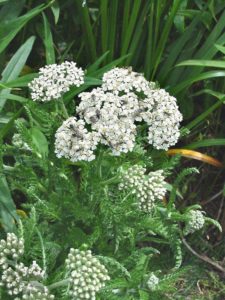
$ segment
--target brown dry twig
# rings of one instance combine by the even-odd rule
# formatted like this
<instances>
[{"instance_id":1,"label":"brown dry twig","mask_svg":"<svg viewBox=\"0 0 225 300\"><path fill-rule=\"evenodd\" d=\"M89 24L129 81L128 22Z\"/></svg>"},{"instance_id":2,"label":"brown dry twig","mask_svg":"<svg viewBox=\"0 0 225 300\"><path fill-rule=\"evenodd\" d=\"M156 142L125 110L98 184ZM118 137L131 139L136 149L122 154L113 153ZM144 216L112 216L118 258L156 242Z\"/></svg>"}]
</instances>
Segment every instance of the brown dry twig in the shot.
<instances>
[{"instance_id":1,"label":"brown dry twig","mask_svg":"<svg viewBox=\"0 0 225 300\"><path fill-rule=\"evenodd\" d=\"M211 265L215 268L221 272L225 273L225 269L218 263L214 261L205 255L202 255L196 252L188 243L183 236L182 239L181 237L183 243L190 252L197 257L207 263Z\"/></svg>"}]
</instances>

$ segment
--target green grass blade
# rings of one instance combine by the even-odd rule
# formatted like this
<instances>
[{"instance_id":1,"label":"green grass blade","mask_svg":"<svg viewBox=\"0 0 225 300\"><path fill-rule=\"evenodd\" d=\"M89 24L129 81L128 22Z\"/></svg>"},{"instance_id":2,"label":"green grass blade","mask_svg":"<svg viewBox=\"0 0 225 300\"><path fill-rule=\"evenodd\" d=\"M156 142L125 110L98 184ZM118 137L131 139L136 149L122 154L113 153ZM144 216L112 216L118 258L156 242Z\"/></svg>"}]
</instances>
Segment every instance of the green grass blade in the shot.
<instances>
[{"instance_id":1,"label":"green grass blade","mask_svg":"<svg viewBox=\"0 0 225 300\"><path fill-rule=\"evenodd\" d=\"M43 40L45 47L46 62L47 64L51 64L55 63L55 53L53 39L49 23L47 19L45 14L43 13L42 13L44 25L44 38Z\"/></svg>"},{"instance_id":2,"label":"green grass blade","mask_svg":"<svg viewBox=\"0 0 225 300\"><path fill-rule=\"evenodd\" d=\"M153 72L151 76L151 79L153 79L155 75L163 53L168 39L169 34L173 24L174 19L182 1L180 0L174 0L172 8L170 13L164 26L164 28L162 32L161 37L158 43L158 45L155 51L156 55L154 58L154 67Z\"/></svg>"},{"instance_id":3,"label":"green grass blade","mask_svg":"<svg viewBox=\"0 0 225 300\"><path fill-rule=\"evenodd\" d=\"M135 28L136 20L137 22L138 14L140 9L141 3L141 1L134 1L128 27L125 34L125 38L123 42L121 52L121 56L125 55L128 51L128 48L130 44L131 38L132 40L132 35Z\"/></svg>"},{"instance_id":4,"label":"green grass blade","mask_svg":"<svg viewBox=\"0 0 225 300\"><path fill-rule=\"evenodd\" d=\"M122 44L125 39L126 33L127 28L128 28L130 12L131 2L130 0L126 0L122 1L124 2L124 8L123 13L122 26L121 43Z\"/></svg>"},{"instance_id":5,"label":"green grass blade","mask_svg":"<svg viewBox=\"0 0 225 300\"><path fill-rule=\"evenodd\" d=\"M2 74L2 82L5 83L9 82L16 79L19 75L26 62L27 59L32 49L35 38L34 37L30 37L17 51L11 59L4 70ZM0 92L0 111L2 110L5 104L7 96L10 92L10 90L4 90Z\"/></svg>"},{"instance_id":6,"label":"green grass blade","mask_svg":"<svg viewBox=\"0 0 225 300\"><path fill-rule=\"evenodd\" d=\"M37 15L42 12L45 7L46 6L41 5L37 7L28 12L28 13L5 24L0 25L0 53L6 48L11 41L21 29L25 26L27 22Z\"/></svg>"},{"instance_id":7,"label":"green grass blade","mask_svg":"<svg viewBox=\"0 0 225 300\"><path fill-rule=\"evenodd\" d=\"M221 68L225 68L225 61L211 60L187 60L177 64L176 66L195 66L210 67Z\"/></svg>"},{"instance_id":8,"label":"green grass blade","mask_svg":"<svg viewBox=\"0 0 225 300\"><path fill-rule=\"evenodd\" d=\"M180 55L187 43L191 40L195 33L196 28L199 21L196 17L178 39L173 42L171 46L168 50L169 52L168 56L161 66L160 71L157 78L161 83L165 81L169 73L178 59L179 59Z\"/></svg>"},{"instance_id":9,"label":"green grass blade","mask_svg":"<svg viewBox=\"0 0 225 300\"><path fill-rule=\"evenodd\" d=\"M190 149L195 149L203 147L216 146L225 146L225 139L209 139L205 140L199 141L193 143L186 146L185 147L185 148Z\"/></svg>"},{"instance_id":10,"label":"green grass blade","mask_svg":"<svg viewBox=\"0 0 225 300\"><path fill-rule=\"evenodd\" d=\"M149 15L147 20L148 30L147 45L145 60L145 64L144 68L146 77L148 79L150 78L150 74L153 66L152 67L152 62L153 44L153 31L154 21L153 23L154 17L154 2L151 2L150 6Z\"/></svg>"},{"instance_id":11,"label":"green grass blade","mask_svg":"<svg viewBox=\"0 0 225 300\"><path fill-rule=\"evenodd\" d=\"M116 42L116 33L117 19L118 1L119 0L114 0L110 2L111 6L110 7L109 24L109 35L108 46L108 50L110 50L109 54L108 59L109 62L113 60Z\"/></svg>"},{"instance_id":12,"label":"green grass blade","mask_svg":"<svg viewBox=\"0 0 225 300\"><path fill-rule=\"evenodd\" d=\"M189 130L195 127L205 120L208 115L210 114L222 105L225 98L224 96L224 98L218 101L205 111L192 121L186 126L185 127L189 129Z\"/></svg>"},{"instance_id":13,"label":"green grass blade","mask_svg":"<svg viewBox=\"0 0 225 300\"><path fill-rule=\"evenodd\" d=\"M10 232L13 231L15 225L13 221L14 219L18 220L18 217L16 213L16 207L13 201L8 184L6 179L5 176L1 176L0 181L0 212L1 222L5 230Z\"/></svg>"},{"instance_id":14,"label":"green grass blade","mask_svg":"<svg viewBox=\"0 0 225 300\"><path fill-rule=\"evenodd\" d=\"M30 73L32 74L29 74L19 77L15 80L9 81L11 82L3 83L7 88L23 87L26 87L28 83L34 79L39 74L35 73Z\"/></svg>"},{"instance_id":15,"label":"green grass blade","mask_svg":"<svg viewBox=\"0 0 225 300\"><path fill-rule=\"evenodd\" d=\"M3 126L0 130L0 140L2 140L8 132L13 126L14 122L21 114L24 108L25 107L21 107L9 120L6 125Z\"/></svg>"},{"instance_id":16,"label":"green grass blade","mask_svg":"<svg viewBox=\"0 0 225 300\"><path fill-rule=\"evenodd\" d=\"M101 34L102 52L104 53L108 50L107 46L108 42L108 0L101 0L100 5L101 23Z\"/></svg>"},{"instance_id":17,"label":"green grass blade","mask_svg":"<svg viewBox=\"0 0 225 300\"><path fill-rule=\"evenodd\" d=\"M132 38L130 44L128 51L131 55L127 58L126 63L128 65L130 65L132 61L133 64L133 57L135 60L136 53L137 52L135 52L138 47L140 47L140 42L141 38L144 38L143 31L143 25L146 19L149 9L149 3L147 2L144 6L140 13L139 18L135 27L135 30Z\"/></svg>"},{"instance_id":18,"label":"green grass blade","mask_svg":"<svg viewBox=\"0 0 225 300\"><path fill-rule=\"evenodd\" d=\"M96 60L97 56L96 41L92 28L92 26L90 18L89 11L87 6L82 7L82 3L80 0L80 3L78 5L79 12L81 17L81 22L83 34L84 35L83 39L85 43L85 49L90 61L93 62Z\"/></svg>"},{"instance_id":19,"label":"green grass blade","mask_svg":"<svg viewBox=\"0 0 225 300\"><path fill-rule=\"evenodd\" d=\"M99 67L103 61L104 61L108 54L110 52L108 51L101 56L92 64L87 68L87 73L90 73L96 71Z\"/></svg>"},{"instance_id":20,"label":"green grass blade","mask_svg":"<svg viewBox=\"0 0 225 300\"><path fill-rule=\"evenodd\" d=\"M211 71L203 73L184 81L177 85L177 86L169 88L168 90L173 94L177 94L186 88L187 88L194 83L202 80L219 77L224 77L225 75L225 71L215 70L216 71Z\"/></svg>"},{"instance_id":21,"label":"green grass blade","mask_svg":"<svg viewBox=\"0 0 225 300\"><path fill-rule=\"evenodd\" d=\"M217 49L218 50L224 54L225 54L225 47L217 44L215 44L215 46Z\"/></svg>"}]
</instances>

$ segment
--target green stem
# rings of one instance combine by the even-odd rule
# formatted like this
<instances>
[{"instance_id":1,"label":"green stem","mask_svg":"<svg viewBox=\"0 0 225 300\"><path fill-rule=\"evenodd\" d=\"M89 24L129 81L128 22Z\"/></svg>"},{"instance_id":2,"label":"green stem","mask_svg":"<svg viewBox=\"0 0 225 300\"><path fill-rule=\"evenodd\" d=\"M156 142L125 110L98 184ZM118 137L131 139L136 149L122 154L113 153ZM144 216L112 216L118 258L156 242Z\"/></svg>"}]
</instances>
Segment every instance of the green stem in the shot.
<instances>
[{"instance_id":1,"label":"green stem","mask_svg":"<svg viewBox=\"0 0 225 300\"><path fill-rule=\"evenodd\" d=\"M59 287L68 285L69 283L69 279L66 279L59 281L48 286L49 291L50 290L55 289Z\"/></svg>"},{"instance_id":2,"label":"green stem","mask_svg":"<svg viewBox=\"0 0 225 300\"><path fill-rule=\"evenodd\" d=\"M119 183L119 179L118 175L115 176L107 180L101 182L100 184L103 185L108 185L112 183Z\"/></svg>"},{"instance_id":3,"label":"green stem","mask_svg":"<svg viewBox=\"0 0 225 300\"><path fill-rule=\"evenodd\" d=\"M46 253L44 244L41 233L40 232L36 227L36 231L40 240L42 252L43 268L44 272L46 273L47 268L46 263Z\"/></svg>"},{"instance_id":4,"label":"green stem","mask_svg":"<svg viewBox=\"0 0 225 300\"><path fill-rule=\"evenodd\" d=\"M63 112L65 117L68 118L69 118L69 115L65 105L63 101L63 99L60 100L60 101L62 109Z\"/></svg>"}]
</instances>

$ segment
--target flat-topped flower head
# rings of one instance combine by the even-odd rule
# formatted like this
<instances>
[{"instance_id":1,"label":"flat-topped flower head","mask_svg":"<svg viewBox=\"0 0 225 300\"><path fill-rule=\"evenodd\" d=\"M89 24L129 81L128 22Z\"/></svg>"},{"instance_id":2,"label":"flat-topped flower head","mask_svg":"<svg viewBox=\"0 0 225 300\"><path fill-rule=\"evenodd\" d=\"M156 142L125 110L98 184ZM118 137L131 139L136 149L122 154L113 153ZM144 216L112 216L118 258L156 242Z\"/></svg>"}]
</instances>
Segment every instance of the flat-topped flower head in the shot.
<instances>
[{"instance_id":1,"label":"flat-topped flower head","mask_svg":"<svg viewBox=\"0 0 225 300\"><path fill-rule=\"evenodd\" d=\"M99 290L105 286L105 281L109 280L108 272L104 265L102 265L98 259L93 256L90 250L83 251L76 249L70 249L70 252L66 261L66 265L68 270L70 274L70 293L71 299L78 300L88 299L95 300L96 298L96 294Z\"/></svg>"},{"instance_id":2,"label":"flat-topped flower head","mask_svg":"<svg viewBox=\"0 0 225 300\"><path fill-rule=\"evenodd\" d=\"M146 80L143 75L132 71L130 68L115 68L103 74L103 83L101 87L96 88L89 92L84 92L79 95L80 102L76 110L78 116L81 120L72 121L75 123L68 128L67 120L59 129L56 134L56 152L58 157L66 157L73 161L84 160L91 160L95 158L94 151L98 142L110 147L112 155L118 155L132 151L134 150L137 131L137 126L142 125L145 121L148 126L148 141L154 148L159 149L166 150L177 142L180 135L179 129L182 116L177 106L176 99L168 94L165 90L156 88L155 84ZM74 131L83 132L77 136ZM90 131L84 128L86 123ZM86 146L82 141L86 140ZM93 146L91 148L90 140ZM88 149L90 150L87 154ZM85 136L85 138L80 137Z\"/></svg>"},{"instance_id":3,"label":"flat-topped flower head","mask_svg":"<svg viewBox=\"0 0 225 300\"><path fill-rule=\"evenodd\" d=\"M31 81L28 85L31 91L31 98L35 101L39 101L46 102L52 100L56 100L62 97L63 94L69 90L71 86L81 86L84 82L84 71L80 68L78 68L75 62L67 61L59 65L55 64L47 65L39 70L39 76Z\"/></svg>"},{"instance_id":4,"label":"flat-topped flower head","mask_svg":"<svg viewBox=\"0 0 225 300\"><path fill-rule=\"evenodd\" d=\"M85 127L85 122L82 120L78 120L74 117L70 117L65 121L63 123L58 129L55 135L56 138L55 143L55 152L57 157L64 157L69 159L73 162L85 160L83 161L90 161L95 159L94 150L95 150L100 139L98 132L89 132Z\"/></svg>"},{"instance_id":5,"label":"flat-topped flower head","mask_svg":"<svg viewBox=\"0 0 225 300\"><path fill-rule=\"evenodd\" d=\"M176 102L176 98L171 96L163 89L156 89L151 91L146 99L140 102L140 108L141 112L140 115L143 120L147 123L149 127L148 132L148 138L149 144L152 144L154 148L158 149L167 150L171 146L176 144L180 135L179 127L182 120L182 116L180 112Z\"/></svg>"},{"instance_id":6,"label":"flat-topped flower head","mask_svg":"<svg viewBox=\"0 0 225 300\"><path fill-rule=\"evenodd\" d=\"M138 96L131 92L128 93L121 96L117 95L112 92L105 91L101 88L97 88L89 92L84 92L79 95L81 102L77 108L77 112L88 124L92 124L92 128L94 128L96 123L101 122L102 119L107 120L108 117L111 122L112 118L116 121L119 119L122 120L129 118L134 122L139 112L139 101Z\"/></svg>"},{"instance_id":7,"label":"flat-topped flower head","mask_svg":"<svg viewBox=\"0 0 225 300\"><path fill-rule=\"evenodd\" d=\"M112 91L116 93L123 92L127 93L132 92L142 93L147 96L149 91L155 88L155 83L147 81L143 75L139 73L132 71L131 67L127 68L115 68L103 74L103 81L102 88L106 91Z\"/></svg>"}]
</instances>

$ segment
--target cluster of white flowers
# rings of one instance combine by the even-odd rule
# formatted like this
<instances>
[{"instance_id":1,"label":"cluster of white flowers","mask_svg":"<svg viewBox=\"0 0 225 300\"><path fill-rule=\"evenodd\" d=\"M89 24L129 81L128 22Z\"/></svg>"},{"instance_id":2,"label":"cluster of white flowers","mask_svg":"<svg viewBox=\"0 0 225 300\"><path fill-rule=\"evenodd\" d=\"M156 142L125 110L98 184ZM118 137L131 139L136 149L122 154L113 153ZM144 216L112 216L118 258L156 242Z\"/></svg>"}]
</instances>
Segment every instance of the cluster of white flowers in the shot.
<instances>
[{"instance_id":1,"label":"cluster of white flowers","mask_svg":"<svg viewBox=\"0 0 225 300\"><path fill-rule=\"evenodd\" d=\"M205 221L204 214L199 210L191 210L188 217L190 217L189 218L186 224L184 231L185 234L188 234L193 233L198 230L202 229L205 223Z\"/></svg>"},{"instance_id":2,"label":"cluster of white flowers","mask_svg":"<svg viewBox=\"0 0 225 300\"><path fill-rule=\"evenodd\" d=\"M0 265L2 269L6 269L8 266L8 259L18 260L24 253L24 243L23 239L19 239L16 235L12 233L8 233L7 236L6 240L4 240L4 239L0 241Z\"/></svg>"},{"instance_id":3,"label":"cluster of white flowers","mask_svg":"<svg viewBox=\"0 0 225 300\"><path fill-rule=\"evenodd\" d=\"M159 283L159 278L153 273L151 273L149 277L147 283L147 287L150 288L148 289L152 291L156 290L157 287Z\"/></svg>"},{"instance_id":4,"label":"cluster of white flowers","mask_svg":"<svg viewBox=\"0 0 225 300\"><path fill-rule=\"evenodd\" d=\"M38 281L42 281L45 277L45 273L35 261L28 267L23 264L17 260L23 255L24 251L24 243L23 239L19 239L16 235L12 233L8 233L6 240L0 240L0 265L3 270L0 283L1 286L5 286L9 295L14 296L20 296L14 299L20 300L21 299L32 300L36 300L40 299L45 300L53 300L54 296L49 293L48 288Z\"/></svg>"},{"instance_id":5,"label":"cluster of white flowers","mask_svg":"<svg viewBox=\"0 0 225 300\"><path fill-rule=\"evenodd\" d=\"M163 89L157 89L155 84L146 80L143 75L132 71L130 68L115 68L104 74L102 86L89 92L84 92L79 95L81 101L76 111L80 120L75 119L73 129L66 129L71 121L71 117L60 127L56 134L56 152L59 157L63 156L73 161L84 160L92 160L94 157L93 150L95 150L97 143L101 143L110 147L113 155L118 155L132 151L135 145L135 140L137 132L136 128L139 122L145 121L148 125L148 140L155 148L167 150L170 146L175 144L179 137L179 127L182 116L176 103L176 99L172 97ZM84 131L85 138L75 137L75 126L81 126L82 123L83 129L77 132ZM89 127L89 132L85 128L85 122ZM79 144L71 149L71 144ZM86 141L86 147L82 144Z\"/></svg>"},{"instance_id":6,"label":"cluster of white flowers","mask_svg":"<svg viewBox=\"0 0 225 300\"><path fill-rule=\"evenodd\" d=\"M78 120L74 117L71 117L62 123L61 127L57 131L55 135L56 138L55 143L55 150L57 157L64 157L69 159L74 162L76 161L83 160L89 161L94 160L95 156L93 152L96 148L99 141L99 135L95 132L89 132L85 127L85 122L82 120Z\"/></svg>"},{"instance_id":7,"label":"cluster of white flowers","mask_svg":"<svg viewBox=\"0 0 225 300\"><path fill-rule=\"evenodd\" d=\"M148 96L149 91L156 88L156 86L154 82L150 82L146 80L142 74L132 71L132 67L127 67L129 68L114 68L103 75L103 84L102 86L104 91L112 91L115 93L123 92L127 93L132 92L144 93L144 95Z\"/></svg>"},{"instance_id":8,"label":"cluster of white flowers","mask_svg":"<svg viewBox=\"0 0 225 300\"><path fill-rule=\"evenodd\" d=\"M148 124L149 128L148 133L148 138L149 144L152 144L154 148L158 149L162 149L166 150L177 142L180 135L179 129L180 123L182 120L182 116L180 112L176 103L176 98L172 97L165 90L161 89L157 89L150 92L147 99L143 100L140 105L142 113L140 114L144 121Z\"/></svg>"},{"instance_id":9,"label":"cluster of white flowers","mask_svg":"<svg viewBox=\"0 0 225 300\"><path fill-rule=\"evenodd\" d=\"M156 201L162 201L166 193L165 180L164 182L163 170L159 170L152 172L150 172L145 176L146 170L143 166L135 165L127 169L122 175L121 182L119 185L119 189L131 190L136 197L138 201L138 205L140 210L147 212L151 212L155 205Z\"/></svg>"},{"instance_id":10,"label":"cluster of white flowers","mask_svg":"<svg viewBox=\"0 0 225 300\"><path fill-rule=\"evenodd\" d=\"M21 134L17 133L15 133L12 138L12 144L16 147L22 149L22 150L31 151L31 149L27 143L23 141Z\"/></svg>"},{"instance_id":11,"label":"cluster of white flowers","mask_svg":"<svg viewBox=\"0 0 225 300\"><path fill-rule=\"evenodd\" d=\"M70 249L70 252L66 261L67 268L70 273L70 293L71 299L81 300L84 299L96 300L96 294L99 290L105 286L105 281L109 280L108 272L106 268L100 263L98 259L92 256L91 250L83 251L76 249Z\"/></svg>"},{"instance_id":12,"label":"cluster of white flowers","mask_svg":"<svg viewBox=\"0 0 225 300\"><path fill-rule=\"evenodd\" d=\"M31 98L35 101L43 101L43 102L61 98L63 94L69 90L71 86L79 86L84 83L84 71L80 68L78 68L75 62L64 61L66 62L58 65L56 64L47 65L39 70L39 76L31 81L28 86L31 91Z\"/></svg>"}]
</instances>

